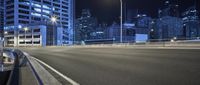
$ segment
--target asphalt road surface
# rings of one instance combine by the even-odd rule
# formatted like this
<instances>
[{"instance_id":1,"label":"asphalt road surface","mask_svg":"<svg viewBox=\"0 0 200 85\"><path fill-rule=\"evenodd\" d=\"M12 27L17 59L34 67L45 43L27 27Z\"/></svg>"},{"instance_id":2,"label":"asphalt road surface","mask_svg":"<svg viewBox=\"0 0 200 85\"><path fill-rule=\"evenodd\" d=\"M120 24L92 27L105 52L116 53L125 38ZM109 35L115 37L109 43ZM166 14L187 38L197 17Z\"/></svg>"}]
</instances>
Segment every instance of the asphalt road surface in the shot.
<instances>
[{"instance_id":1,"label":"asphalt road surface","mask_svg":"<svg viewBox=\"0 0 200 85\"><path fill-rule=\"evenodd\" d=\"M116 48L110 47L103 47L99 48L95 47L91 48L92 47L78 47L74 48L70 47L53 47L49 48L27 48L22 50L27 52L31 55L43 61L59 71L82 85L200 85L200 50L190 49L160 49L130 48L120 47Z\"/></svg>"}]
</instances>

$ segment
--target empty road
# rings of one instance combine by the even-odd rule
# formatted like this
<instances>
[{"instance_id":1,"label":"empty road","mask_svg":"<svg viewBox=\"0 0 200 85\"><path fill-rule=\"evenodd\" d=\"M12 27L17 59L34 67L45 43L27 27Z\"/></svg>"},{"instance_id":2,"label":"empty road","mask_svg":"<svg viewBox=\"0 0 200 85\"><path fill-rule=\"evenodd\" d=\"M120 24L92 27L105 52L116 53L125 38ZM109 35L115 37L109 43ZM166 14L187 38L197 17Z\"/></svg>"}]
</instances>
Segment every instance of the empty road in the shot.
<instances>
[{"instance_id":1,"label":"empty road","mask_svg":"<svg viewBox=\"0 0 200 85\"><path fill-rule=\"evenodd\" d=\"M156 48L158 49L142 48L110 47L100 47L102 48L94 47L50 47L48 48L23 48L22 50L39 59L56 69L67 76L71 78L82 85L200 85L200 50L196 49L162 49Z\"/></svg>"}]
</instances>

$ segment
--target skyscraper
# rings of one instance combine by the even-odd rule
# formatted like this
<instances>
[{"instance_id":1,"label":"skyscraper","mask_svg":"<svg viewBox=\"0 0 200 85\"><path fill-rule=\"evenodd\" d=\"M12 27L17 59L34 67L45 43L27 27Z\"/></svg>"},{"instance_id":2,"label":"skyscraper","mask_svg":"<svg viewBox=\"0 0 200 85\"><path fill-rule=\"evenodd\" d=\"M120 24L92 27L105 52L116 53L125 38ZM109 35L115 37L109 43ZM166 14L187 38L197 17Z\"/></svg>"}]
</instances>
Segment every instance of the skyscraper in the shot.
<instances>
[{"instance_id":1,"label":"skyscraper","mask_svg":"<svg viewBox=\"0 0 200 85\"><path fill-rule=\"evenodd\" d=\"M3 33L5 32L3 32L4 20L4 0L0 0L0 37L2 38L3 37Z\"/></svg>"},{"instance_id":2,"label":"skyscraper","mask_svg":"<svg viewBox=\"0 0 200 85\"><path fill-rule=\"evenodd\" d=\"M166 1L162 9L160 10L159 11L159 19L157 19L155 23L156 27L155 31L154 29L155 38L161 40L161 39L165 41L168 40L175 38L179 39L183 37L183 31L182 27L183 29L182 25L183 23L181 18L179 18L179 11L178 9L179 5L174 4L168 1Z\"/></svg>"},{"instance_id":3,"label":"skyscraper","mask_svg":"<svg viewBox=\"0 0 200 85\"><path fill-rule=\"evenodd\" d=\"M83 9L82 12L81 17L76 19L76 41L78 42L92 39L91 33L92 34L95 30L95 29L97 26L97 19L93 17L92 16L89 10L87 9Z\"/></svg>"},{"instance_id":4,"label":"skyscraper","mask_svg":"<svg viewBox=\"0 0 200 85\"><path fill-rule=\"evenodd\" d=\"M183 18L181 19L183 19L184 27L184 34L187 40L188 39L197 39L195 38L200 37L200 25L199 18L198 14L199 14L195 6L191 6L193 7L189 7L186 11L182 13Z\"/></svg>"},{"instance_id":5,"label":"skyscraper","mask_svg":"<svg viewBox=\"0 0 200 85\"><path fill-rule=\"evenodd\" d=\"M5 3L5 9L6 7L5 15L6 13L5 20L5 25L4 29L6 30L7 35L4 36L8 39L12 39L11 40L6 42L14 46L18 46L18 44L20 44L19 40L20 36L18 35L21 29L22 31L23 29L23 28L35 25L39 25L44 24L42 25L47 25L47 23L51 23L51 17L53 16L57 18L56 22L55 23L56 27L58 27L62 28L61 32L59 32L62 38L62 40L59 40L59 41L63 45L68 44L72 44L73 40L74 14L74 1L76 0L6 0ZM58 36L57 32L56 31L53 35L54 37ZM57 42L58 40L56 40L53 42Z\"/></svg>"},{"instance_id":6,"label":"skyscraper","mask_svg":"<svg viewBox=\"0 0 200 85\"><path fill-rule=\"evenodd\" d=\"M179 5L172 3L169 1L165 1L164 6L163 5L162 9L159 10L159 17L170 16L174 17L178 17L179 15L179 10L178 9Z\"/></svg>"}]
</instances>

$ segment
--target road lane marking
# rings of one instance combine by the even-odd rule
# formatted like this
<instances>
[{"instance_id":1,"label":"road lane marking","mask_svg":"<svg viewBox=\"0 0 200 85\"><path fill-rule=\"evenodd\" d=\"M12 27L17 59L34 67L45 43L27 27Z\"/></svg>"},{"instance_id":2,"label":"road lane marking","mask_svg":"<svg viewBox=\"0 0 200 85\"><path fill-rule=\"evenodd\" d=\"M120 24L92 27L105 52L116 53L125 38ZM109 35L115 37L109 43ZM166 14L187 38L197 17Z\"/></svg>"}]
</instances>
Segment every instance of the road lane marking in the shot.
<instances>
[{"instance_id":1,"label":"road lane marking","mask_svg":"<svg viewBox=\"0 0 200 85\"><path fill-rule=\"evenodd\" d=\"M39 84L37 85L61 85L61 82L60 82L51 74L43 67L45 66L43 66L36 60L31 57L28 53L24 52L22 53L25 55L28 60L29 66L31 69L33 73Z\"/></svg>"},{"instance_id":2,"label":"road lane marking","mask_svg":"<svg viewBox=\"0 0 200 85\"><path fill-rule=\"evenodd\" d=\"M81 85L70 78L66 76L60 72L55 69L44 62L34 57L30 57L41 63L42 64L56 73L60 76L64 78L66 80L73 85Z\"/></svg>"},{"instance_id":3,"label":"road lane marking","mask_svg":"<svg viewBox=\"0 0 200 85\"><path fill-rule=\"evenodd\" d=\"M70 78L66 76L52 67L40 60L34 57L31 57L34 59L44 65L48 68L55 72L56 73L60 76L64 78L64 79L68 81L73 85L81 85Z\"/></svg>"}]
</instances>

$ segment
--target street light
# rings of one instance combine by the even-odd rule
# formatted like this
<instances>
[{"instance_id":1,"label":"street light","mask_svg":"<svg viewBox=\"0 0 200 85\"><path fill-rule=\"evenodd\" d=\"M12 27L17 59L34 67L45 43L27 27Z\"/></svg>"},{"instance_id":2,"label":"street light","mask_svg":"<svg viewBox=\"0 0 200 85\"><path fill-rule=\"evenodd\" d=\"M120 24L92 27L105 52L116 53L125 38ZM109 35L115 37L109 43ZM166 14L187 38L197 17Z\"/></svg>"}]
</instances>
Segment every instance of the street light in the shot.
<instances>
[{"instance_id":1,"label":"street light","mask_svg":"<svg viewBox=\"0 0 200 85\"><path fill-rule=\"evenodd\" d=\"M57 17L53 16L51 17L51 21L53 24L53 45L55 45L55 34L54 36L55 32L54 34L55 28L55 24L57 21Z\"/></svg>"},{"instance_id":2,"label":"street light","mask_svg":"<svg viewBox=\"0 0 200 85\"><path fill-rule=\"evenodd\" d=\"M7 30L6 32L5 30L4 34L8 34Z\"/></svg>"},{"instance_id":3,"label":"street light","mask_svg":"<svg viewBox=\"0 0 200 85\"><path fill-rule=\"evenodd\" d=\"M56 23L57 19L54 15L52 18L51 16L51 21L54 23Z\"/></svg>"},{"instance_id":4,"label":"street light","mask_svg":"<svg viewBox=\"0 0 200 85\"><path fill-rule=\"evenodd\" d=\"M173 39L171 39L170 42L175 42L175 40Z\"/></svg>"},{"instance_id":5,"label":"street light","mask_svg":"<svg viewBox=\"0 0 200 85\"><path fill-rule=\"evenodd\" d=\"M28 31L28 27L25 27L24 30L27 31Z\"/></svg>"},{"instance_id":6,"label":"street light","mask_svg":"<svg viewBox=\"0 0 200 85\"><path fill-rule=\"evenodd\" d=\"M172 38L175 40L177 40L177 37Z\"/></svg>"},{"instance_id":7,"label":"street light","mask_svg":"<svg viewBox=\"0 0 200 85\"><path fill-rule=\"evenodd\" d=\"M154 32L154 29L151 29L151 32Z\"/></svg>"},{"instance_id":8,"label":"street light","mask_svg":"<svg viewBox=\"0 0 200 85\"><path fill-rule=\"evenodd\" d=\"M123 28L122 30L123 26L123 0L120 0L121 11L120 16L120 43L124 42L123 41Z\"/></svg>"},{"instance_id":9,"label":"street light","mask_svg":"<svg viewBox=\"0 0 200 85\"><path fill-rule=\"evenodd\" d=\"M25 36L25 48L27 44L26 41L26 32L30 29L27 27L24 28Z\"/></svg>"}]
</instances>

